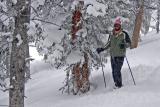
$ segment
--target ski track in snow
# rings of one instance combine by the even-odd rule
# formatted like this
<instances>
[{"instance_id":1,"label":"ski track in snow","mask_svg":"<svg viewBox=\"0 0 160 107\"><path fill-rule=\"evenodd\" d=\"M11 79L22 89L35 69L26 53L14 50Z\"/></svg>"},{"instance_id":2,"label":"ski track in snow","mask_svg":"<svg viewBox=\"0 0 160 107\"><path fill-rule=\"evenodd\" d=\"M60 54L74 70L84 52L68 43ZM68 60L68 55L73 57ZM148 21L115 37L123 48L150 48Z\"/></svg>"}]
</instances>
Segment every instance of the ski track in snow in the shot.
<instances>
[{"instance_id":1,"label":"ski track in snow","mask_svg":"<svg viewBox=\"0 0 160 107\"><path fill-rule=\"evenodd\" d=\"M160 79L160 60L159 62L160 57L159 52L160 54L160 45L158 45L160 42L160 38L158 35L149 38L145 36L137 49L129 50L127 52L127 56L136 82L136 86L133 85L133 81L129 71L127 63L125 61L122 69L123 87L119 89L113 90L112 89L114 85L112 77L110 65L110 61L106 65L105 70L104 68L107 87L104 87L104 83L101 69L92 72L90 78L91 84L91 89L88 93L84 94L77 95L75 96L71 94L65 94L67 93L62 94L59 90L63 84L65 76L65 72L62 70L57 70L53 69L49 66L43 62L39 61L40 62L34 62L31 69L33 74L31 79L26 85L26 94L27 98L25 99L25 103L26 107L158 107L160 104L160 85L159 87ZM7 94L0 92L0 105L8 105Z\"/></svg>"}]
</instances>

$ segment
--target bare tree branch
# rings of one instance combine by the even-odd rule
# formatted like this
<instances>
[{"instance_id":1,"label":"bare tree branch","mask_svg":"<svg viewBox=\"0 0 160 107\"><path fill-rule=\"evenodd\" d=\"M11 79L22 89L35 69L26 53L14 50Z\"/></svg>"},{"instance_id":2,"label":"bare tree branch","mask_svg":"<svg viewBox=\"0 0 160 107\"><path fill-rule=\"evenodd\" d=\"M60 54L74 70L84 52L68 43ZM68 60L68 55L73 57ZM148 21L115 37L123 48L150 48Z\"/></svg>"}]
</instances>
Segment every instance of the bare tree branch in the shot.
<instances>
[{"instance_id":1,"label":"bare tree branch","mask_svg":"<svg viewBox=\"0 0 160 107\"><path fill-rule=\"evenodd\" d=\"M43 22L54 25L58 27L62 28L62 26L52 22L40 19L36 18L32 18L31 20L36 20L42 22Z\"/></svg>"}]
</instances>

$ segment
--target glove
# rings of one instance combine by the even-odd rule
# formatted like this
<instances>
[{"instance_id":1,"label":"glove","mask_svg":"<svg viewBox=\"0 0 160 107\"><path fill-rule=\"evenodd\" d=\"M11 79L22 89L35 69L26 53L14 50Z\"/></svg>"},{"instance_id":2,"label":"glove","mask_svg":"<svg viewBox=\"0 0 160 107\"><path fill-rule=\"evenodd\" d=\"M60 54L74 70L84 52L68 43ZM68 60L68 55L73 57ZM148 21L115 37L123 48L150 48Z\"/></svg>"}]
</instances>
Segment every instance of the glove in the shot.
<instances>
[{"instance_id":1,"label":"glove","mask_svg":"<svg viewBox=\"0 0 160 107\"><path fill-rule=\"evenodd\" d=\"M104 51L104 48L97 48L96 50L98 54L103 51Z\"/></svg>"},{"instance_id":2,"label":"glove","mask_svg":"<svg viewBox=\"0 0 160 107\"><path fill-rule=\"evenodd\" d=\"M128 43L124 43L119 45L120 47L120 49L122 49L130 47L130 44Z\"/></svg>"}]
</instances>

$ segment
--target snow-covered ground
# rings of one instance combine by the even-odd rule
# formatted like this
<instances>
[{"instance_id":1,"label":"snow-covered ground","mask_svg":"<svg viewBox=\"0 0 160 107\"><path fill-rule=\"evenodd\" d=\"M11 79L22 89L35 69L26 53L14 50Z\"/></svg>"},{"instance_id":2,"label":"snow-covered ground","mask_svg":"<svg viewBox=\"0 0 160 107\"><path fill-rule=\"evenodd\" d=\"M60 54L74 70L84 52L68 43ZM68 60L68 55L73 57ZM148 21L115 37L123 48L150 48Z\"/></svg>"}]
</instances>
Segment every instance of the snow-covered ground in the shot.
<instances>
[{"instance_id":1,"label":"snow-covered ground","mask_svg":"<svg viewBox=\"0 0 160 107\"><path fill-rule=\"evenodd\" d=\"M95 85L91 87L91 91L86 94L76 95L69 94L71 95L66 94L62 94L59 90L63 83L65 76L65 72L62 70L58 70L54 69L50 66L39 60L33 62L31 67L32 73L32 78L26 85L26 93L25 106L28 107L159 107L160 103L160 59L160 34L158 35L154 31L143 37L141 42L138 48L131 50L127 50L127 57L131 67L136 82L136 86L133 85L133 82L129 71L128 66L125 59L124 65L122 69L123 82L124 86L121 89L113 90L112 91L113 83L111 72L110 61L106 64L105 70L105 74L107 85L106 89L104 86L103 77L101 69L92 72L90 77L90 81ZM8 105L7 94L0 92L0 105Z\"/></svg>"}]
</instances>

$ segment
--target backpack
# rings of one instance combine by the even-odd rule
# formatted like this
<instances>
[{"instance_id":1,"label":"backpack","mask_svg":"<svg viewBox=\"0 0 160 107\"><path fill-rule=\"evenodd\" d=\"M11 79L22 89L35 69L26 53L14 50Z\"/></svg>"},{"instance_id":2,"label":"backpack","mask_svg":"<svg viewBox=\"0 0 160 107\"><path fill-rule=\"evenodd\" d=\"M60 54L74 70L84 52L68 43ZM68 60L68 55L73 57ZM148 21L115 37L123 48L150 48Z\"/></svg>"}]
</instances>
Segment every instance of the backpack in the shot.
<instances>
[{"instance_id":1,"label":"backpack","mask_svg":"<svg viewBox=\"0 0 160 107\"><path fill-rule=\"evenodd\" d=\"M131 41L129 36L127 32L126 31L122 31L125 35L125 41L126 43L130 43L131 45Z\"/></svg>"}]
</instances>

